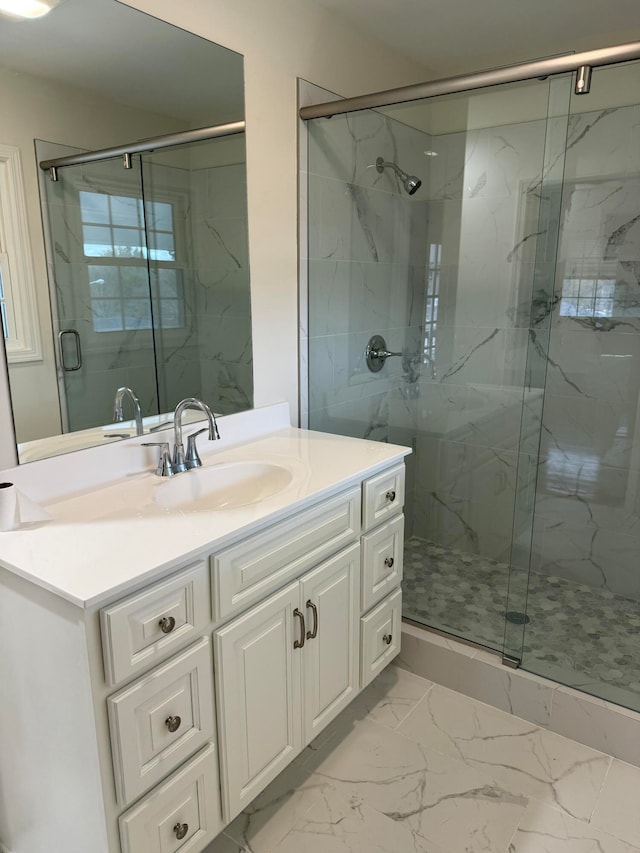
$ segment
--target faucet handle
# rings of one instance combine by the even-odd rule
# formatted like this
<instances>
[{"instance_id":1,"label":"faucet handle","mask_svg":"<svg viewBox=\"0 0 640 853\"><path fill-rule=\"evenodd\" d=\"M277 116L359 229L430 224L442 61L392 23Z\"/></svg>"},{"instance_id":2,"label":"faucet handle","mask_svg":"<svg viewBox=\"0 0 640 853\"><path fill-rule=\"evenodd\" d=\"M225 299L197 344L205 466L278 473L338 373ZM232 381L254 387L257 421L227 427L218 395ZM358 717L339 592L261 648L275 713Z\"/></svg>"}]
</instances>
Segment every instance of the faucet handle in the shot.
<instances>
[{"instance_id":1,"label":"faucet handle","mask_svg":"<svg viewBox=\"0 0 640 853\"><path fill-rule=\"evenodd\" d=\"M187 441L187 452L185 458L186 469L191 469L203 466L197 450L196 440L199 435L203 433L208 432L208 428L205 427L189 435Z\"/></svg>"},{"instance_id":2,"label":"faucet handle","mask_svg":"<svg viewBox=\"0 0 640 853\"><path fill-rule=\"evenodd\" d=\"M170 457L170 448L168 442L145 442L140 445L143 446L157 446L161 448L159 461L155 472L157 476L165 477L169 477L173 476L175 472Z\"/></svg>"}]
</instances>

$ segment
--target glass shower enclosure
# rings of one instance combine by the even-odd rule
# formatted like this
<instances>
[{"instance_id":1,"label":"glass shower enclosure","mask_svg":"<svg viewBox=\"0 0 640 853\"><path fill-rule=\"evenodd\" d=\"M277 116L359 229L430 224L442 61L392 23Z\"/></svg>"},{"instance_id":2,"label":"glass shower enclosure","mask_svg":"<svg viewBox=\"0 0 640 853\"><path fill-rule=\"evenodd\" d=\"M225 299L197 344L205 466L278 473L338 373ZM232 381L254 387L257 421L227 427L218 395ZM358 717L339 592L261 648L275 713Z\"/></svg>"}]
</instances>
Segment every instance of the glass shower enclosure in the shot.
<instances>
[{"instance_id":1,"label":"glass shower enclosure","mask_svg":"<svg viewBox=\"0 0 640 853\"><path fill-rule=\"evenodd\" d=\"M640 386L639 316L640 312L640 149L638 145L640 66L630 63L594 70L590 95L576 96L570 73L308 121L308 416L310 428L408 445L414 450L408 461L403 597L405 618L501 652L507 662L640 710L640 585L634 559L640 548L637 501L639 442L635 437ZM369 369L366 349L373 335L381 335L390 353L377 373ZM409 195L405 177L417 176L422 186Z\"/></svg>"},{"instance_id":2,"label":"glass shower enclosure","mask_svg":"<svg viewBox=\"0 0 640 853\"><path fill-rule=\"evenodd\" d=\"M234 139L233 157L229 152L229 140L215 138L131 155L125 168L122 156L59 168L56 182L45 179L46 197L43 204L51 265L51 296L54 330L58 345L58 375L64 432L112 423L115 389L125 385L135 390L145 416L172 412L179 400L191 395L211 402L216 412L227 414L252 407L252 377L250 297L246 216L246 180L243 136Z\"/></svg>"}]
</instances>

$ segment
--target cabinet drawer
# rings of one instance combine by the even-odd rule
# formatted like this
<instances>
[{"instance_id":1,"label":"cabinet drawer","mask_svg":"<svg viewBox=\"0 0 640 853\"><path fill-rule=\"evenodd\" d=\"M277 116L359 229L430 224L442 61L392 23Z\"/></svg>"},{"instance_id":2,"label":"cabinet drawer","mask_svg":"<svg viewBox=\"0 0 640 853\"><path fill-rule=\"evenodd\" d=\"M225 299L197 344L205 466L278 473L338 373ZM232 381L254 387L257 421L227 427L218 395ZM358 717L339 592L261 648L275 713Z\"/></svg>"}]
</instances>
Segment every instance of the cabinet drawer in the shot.
<instances>
[{"instance_id":1,"label":"cabinet drawer","mask_svg":"<svg viewBox=\"0 0 640 853\"><path fill-rule=\"evenodd\" d=\"M213 697L213 664L209 638L204 638L193 646L123 690L108 699L108 708L117 799L120 804L131 801L158 781L213 736L214 724Z\"/></svg>"},{"instance_id":2,"label":"cabinet drawer","mask_svg":"<svg viewBox=\"0 0 640 853\"><path fill-rule=\"evenodd\" d=\"M356 540L360 532L360 489L354 489L298 514L219 553L212 557L214 618L218 621L260 600L289 581Z\"/></svg>"},{"instance_id":3,"label":"cabinet drawer","mask_svg":"<svg viewBox=\"0 0 640 853\"><path fill-rule=\"evenodd\" d=\"M179 647L197 636L210 620L210 601L208 572L205 562L199 562L187 570L127 598L101 611L101 628L106 682L110 685L114 685L169 656Z\"/></svg>"},{"instance_id":4,"label":"cabinet drawer","mask_svg":"<svg viewBox=\"0 0 640 853\"><path fill-rule=\"evenodd\" d=\"M368 534L362 537L362 567L361 610L364 614L400 584L403 573L404 517L400 515Z\"/></svg>"},{"instance_id":5,"label":"cabinet drawer","mask_svg":"<svg viewBox=\"0 0 640 853\"><path fill-rule=\"evenodd\" d=\"M402 464L365 481L363 485L363 529L367 531L378 525L392 516L400 512L404 503L405 477L405 466Z\"/></svg>"},{"instance_id":6,"label":"cabinet drawer","mask_svg":"<svg viewBox=\"0 0 640 853\"><path fill-rule=\"evenodd\" d=\"M390 595L372 611L361 619L361 689L369 684L390 661L400 652L401 634L401 589Z\"/></svg>"},{"instance_id":7,"label":"cabinet drawer","mask_svg":"<svg viewBox=\"0 0 640 853\"><path fill-rule=\"evenodd\" d=\"M223 829L220 812L218 768L214 745L210 745L131 809L119 817L122 853L198 853Z\"/></svg>"}]
</instances>

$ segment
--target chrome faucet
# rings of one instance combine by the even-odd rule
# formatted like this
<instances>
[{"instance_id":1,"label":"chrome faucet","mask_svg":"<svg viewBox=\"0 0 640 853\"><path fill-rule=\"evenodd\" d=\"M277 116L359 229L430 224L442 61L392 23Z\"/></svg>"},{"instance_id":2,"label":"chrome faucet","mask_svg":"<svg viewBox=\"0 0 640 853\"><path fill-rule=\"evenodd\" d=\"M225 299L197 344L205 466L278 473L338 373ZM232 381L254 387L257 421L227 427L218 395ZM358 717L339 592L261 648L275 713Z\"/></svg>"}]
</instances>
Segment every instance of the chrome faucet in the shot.
<instances>
[{"instance_id":1,"label":"chrome faucet","mask_svg":"<svg viewBox=\"0 0 640 853\"><path fill-rule=\"evenodd\" d=\"M122 402L125 395L131 398L134 408L134 412L136 427L136 435L143 435L143 422L141 408L139 400L137 396L131 388L123 386L117 389L114 402L114 422L120 422L124 420Z\"/></svg>"},{"instance_id":2,"label":"chrome faucet","mask_svg":"<svg viewBox=\"0 0 640 853\"><path fill-rule=\"evenodd\" d=\"M183 400L176 406L174 417L174 449L172 467L175 473L198 467L202 464L197 452L195 441L196 436L207 430L200 430L189 437L189 448L185 459L182 434L182 416L187 409L201 410L205 415L208 422L208 440L215 440L220 438L215 416L207 404L196 398L191 397Z\"/></svg>"}]
</instances>

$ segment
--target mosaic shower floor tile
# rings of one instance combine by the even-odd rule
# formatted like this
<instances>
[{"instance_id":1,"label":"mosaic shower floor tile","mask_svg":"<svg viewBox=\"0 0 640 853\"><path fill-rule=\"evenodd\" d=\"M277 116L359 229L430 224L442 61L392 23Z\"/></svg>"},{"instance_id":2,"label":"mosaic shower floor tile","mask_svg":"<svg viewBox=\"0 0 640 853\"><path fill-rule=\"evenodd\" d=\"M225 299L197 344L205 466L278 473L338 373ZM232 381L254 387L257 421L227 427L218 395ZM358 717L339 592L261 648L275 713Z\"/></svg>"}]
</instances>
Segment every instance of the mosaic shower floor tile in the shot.
<instances>
[{"instance_id":1,"label":"mosaic shower floor tile","mask_svg":"<svg viewBox=\"0 0 640 853\"><path fill-rule=\"evenodd\" d=\"M605 589L579 584L562 578L530 572L526 612L529 621L524 625L523 668L635 708L640 708L640 603L612 593ZM403 615L415 621L499 651L503 647L509 576L509 567L506 563L443 547L417 537L407 540L404 554ZM518 581L524 579L524 573L519 573ZM615 691L625 692L615 697Z\"/></svg>"}]
</instances>

